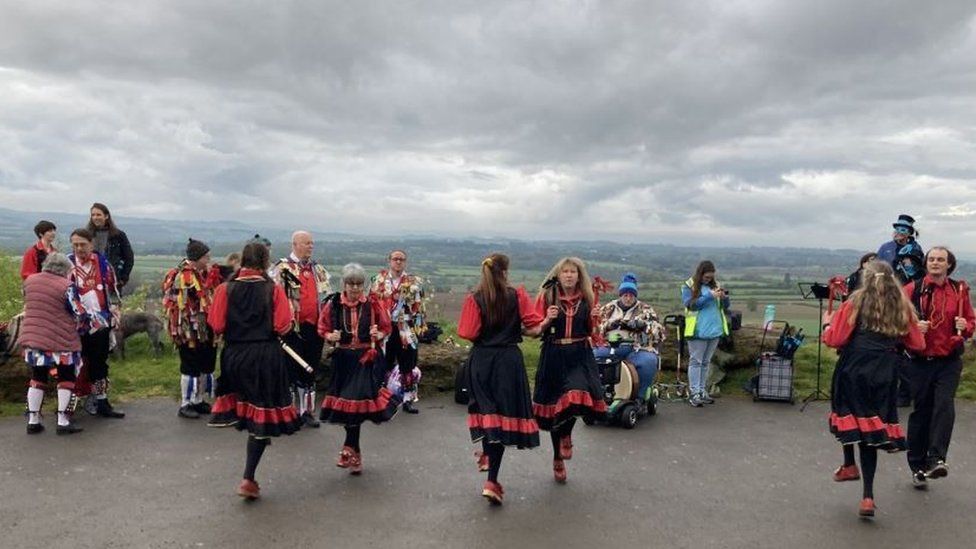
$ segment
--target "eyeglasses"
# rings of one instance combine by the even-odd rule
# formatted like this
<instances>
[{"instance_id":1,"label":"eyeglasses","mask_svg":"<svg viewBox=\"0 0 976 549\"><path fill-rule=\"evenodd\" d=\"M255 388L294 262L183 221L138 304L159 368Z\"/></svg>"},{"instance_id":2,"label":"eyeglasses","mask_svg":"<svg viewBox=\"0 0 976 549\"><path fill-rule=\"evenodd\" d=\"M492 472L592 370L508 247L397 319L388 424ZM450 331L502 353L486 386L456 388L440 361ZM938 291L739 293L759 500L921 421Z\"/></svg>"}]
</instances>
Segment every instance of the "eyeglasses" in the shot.
<instances>
[{"instance_id":1,"label":"eyeglasses","mask_svg":"<svg viewBox=\"0 0 976 549\"><path fill-rule=\"evenodd\" d=\"M391 261L396 261L401 262L406 261L406 258L404 257L393 257L392 256Z\"/></svg>"},{"instance_id":2,"label":"eyeglasses","mask_svg":"<svg viewBox=\"0 0 976 549\"><path fill-rule=\"evenodd\" d=\"M364 282L347 282L345 283L347 286L354 287L360 287L364 286Z\"/></svg>"}]
</instances>

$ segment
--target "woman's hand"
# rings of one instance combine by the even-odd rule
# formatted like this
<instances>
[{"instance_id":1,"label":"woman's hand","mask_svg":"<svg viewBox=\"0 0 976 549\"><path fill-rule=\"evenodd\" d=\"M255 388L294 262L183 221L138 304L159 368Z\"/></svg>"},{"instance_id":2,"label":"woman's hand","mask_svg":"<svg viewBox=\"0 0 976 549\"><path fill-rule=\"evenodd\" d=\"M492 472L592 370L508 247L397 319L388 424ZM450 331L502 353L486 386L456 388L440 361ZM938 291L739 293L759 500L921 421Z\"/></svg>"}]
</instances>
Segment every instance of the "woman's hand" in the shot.
<instances>
[{"instance_id":1,"label":"woman's hand","mask_svg":"<svg viewBox=\"0 0 976 549\"><path fill-rule=\"evenodd\" d=\"M955 320L955 326L956 330L960 331L965 330L967 326L967 322L965 318L963 317L956 317Z\"/></svg>"},{"instance_id":2,"label":"woman's hand","mask_svg":"<svg viewBox=\"0 0 976 549\"><path fill-rule=\"evenodd\" d=\"M380 340L384 338L384 333L379 330L378 325L373 324L370 328L370 336L375 340Z\"/></svg>"},{"instance_id":3,"label":"woman's hand","mask_svg":"<svg viewBox=\"0 0 976 549\"><path fill-rule=\"evenodd\" d=\"M541 325L543 328L548 326L558 317L559 311L558 306L552 305L547 308L545 316Z\"/></svg>"},{"instance_id":4,"label":"woman's hand","mask_svg":"<svg viewBox=\"0 0 976 549\"><path fill-rule=\"evenodd\" d=\"M919 321L917 325L919 329L919 330L922 334L926 334L929 328L929 321L922 320L920 321Z\"/></svg>"},{"instance_id":5,"label":"woman's hand","mask_svg":"<svg viewBox=\"0 0 976 549\"><path fill-rule=\"evenodd\" d=\"M711 295L712 295L714 299L719 300L723 298L724 296L724 292L720 288L716 288L711 290Z\"/></svg>"},{"instance_id":6,"label":"woman's hand","mask_svg":"<svg viewBox=\"0 0 976 549\"><path fill-rule=\"evenodd\" d=\"M334 343L338 342L341 338L341 332L338 330L334 330L326 334L325 337L326 341L330 343Z\"/></svg>"}]
</instances>

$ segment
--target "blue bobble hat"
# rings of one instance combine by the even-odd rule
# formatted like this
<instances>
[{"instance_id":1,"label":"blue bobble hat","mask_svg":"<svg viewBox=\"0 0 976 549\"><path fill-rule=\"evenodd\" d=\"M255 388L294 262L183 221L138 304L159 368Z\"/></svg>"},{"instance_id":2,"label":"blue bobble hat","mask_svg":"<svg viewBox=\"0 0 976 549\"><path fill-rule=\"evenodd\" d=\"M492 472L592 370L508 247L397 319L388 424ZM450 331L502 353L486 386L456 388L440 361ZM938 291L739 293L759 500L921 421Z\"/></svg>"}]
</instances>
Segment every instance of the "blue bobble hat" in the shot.
<instances>
[{"instance_id":1,"label":"blue bobble hat","mask_svg":"<svg viewBox=\"0 0 976 549\"><path fill-rule=\"evenodd\" d=\"M626 293L630 293L636 297L638 295L637 278L635 274L631 273L625 273L622 277L620 285L618 287L618 295L622 295Z\"/></svg>"}]
</instances>

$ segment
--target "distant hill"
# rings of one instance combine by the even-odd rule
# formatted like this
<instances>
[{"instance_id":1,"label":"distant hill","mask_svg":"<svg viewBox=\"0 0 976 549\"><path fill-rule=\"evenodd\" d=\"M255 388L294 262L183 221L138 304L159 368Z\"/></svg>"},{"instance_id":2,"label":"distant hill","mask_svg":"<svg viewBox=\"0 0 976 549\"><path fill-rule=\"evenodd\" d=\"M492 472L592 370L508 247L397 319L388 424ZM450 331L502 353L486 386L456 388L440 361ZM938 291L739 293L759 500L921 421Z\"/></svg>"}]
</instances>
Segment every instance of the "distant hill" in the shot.
<instances>
[{"instance_id":1,"label":"distant hill","mask_svg":"<svg viewBox=\"0 0 976 549\"><path fill-rule=\"evenodd\" d=\"M658 244L629 244L604 241L532 241L508 239L457 238L424 236L388 237L369 237L320 231L310 228L316 236L316 255L331 265L355 261L374 265L381 264L390 249L401 247L408 250L414 266L439 265L476 266L485 255L493 251L503 251L512 257L514 267L525 270L545 271L560 257L568 255L580 256L607 274L615 276L628 270L636 271L643 280L666 279L687 275L701 259L712 259L721 270L740 273L774 274L825 278L833 274L846 274L854 269L862 251L800 248L746 247L713 248ZM216 257L238 249L257 232L273 241L273 256L285 255L292 230L265 226L252 226L236 221L173 221L119 216L115 219L129 237L137 254L182 255L188 235L206 241L213 250ZM31 229L39 219L48 219L59 225L61 242L66 242L69 231L87 223L87 215L45 212L24 212L0 208L0 248L19 255L34 239ZM958 270L960 277L969 278L976 270L976 264L962 261Z\"/></svg>"}]
</instances>

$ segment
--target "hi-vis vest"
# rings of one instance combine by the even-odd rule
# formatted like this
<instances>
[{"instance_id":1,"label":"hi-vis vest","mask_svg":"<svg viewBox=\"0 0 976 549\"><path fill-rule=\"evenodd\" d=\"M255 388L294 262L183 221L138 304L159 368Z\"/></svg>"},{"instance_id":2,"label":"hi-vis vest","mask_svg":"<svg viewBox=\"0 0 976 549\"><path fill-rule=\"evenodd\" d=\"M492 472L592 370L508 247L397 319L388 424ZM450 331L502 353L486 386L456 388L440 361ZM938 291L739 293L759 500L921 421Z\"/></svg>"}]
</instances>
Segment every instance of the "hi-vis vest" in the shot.
<instances>
[{"instance_id":1,"label":"hi-vis vest","mask_svg":"<svg viewBox=\"0 0 976 549\"><path fill-rule=\"evenodd\" d=\"M689 308L685 308L685 323L684 338L690 338L694 337L697 322L697 318L699 311L693 311ZM722 308L722 302L718 299L718 307L721 319L723 336L726 336L730 334L727 316ZM693 290L693 277L685 281L684 285Z\"/></svg>"}]
</instances>

